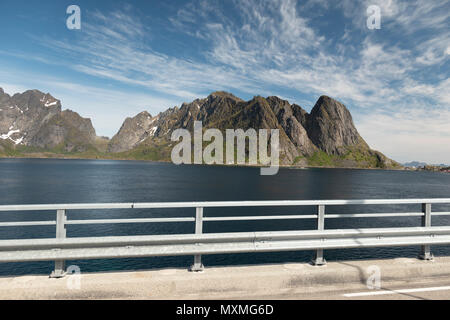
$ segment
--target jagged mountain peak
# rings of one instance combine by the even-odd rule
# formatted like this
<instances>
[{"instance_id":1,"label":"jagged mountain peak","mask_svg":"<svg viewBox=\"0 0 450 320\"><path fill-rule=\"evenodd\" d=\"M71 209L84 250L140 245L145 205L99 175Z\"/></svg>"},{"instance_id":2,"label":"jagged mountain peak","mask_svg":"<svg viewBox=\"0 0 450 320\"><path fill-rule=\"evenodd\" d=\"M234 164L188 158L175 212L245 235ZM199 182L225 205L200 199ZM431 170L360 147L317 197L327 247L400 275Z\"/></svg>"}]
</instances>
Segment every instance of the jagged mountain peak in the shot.
<instances>
[{"instance_id":1,"label":"jagged mountain peak","mask_svg":"<svg viewBox=\"0 0 450 320\"><path fill-rule=\"evenodd\" d=\"M157 120L160 118L161 114L153 118L150 113L146 111L144 111L131 118L127 118L122 125L118 133L109 141L108 148L108 152L115 152L113 153L122 152L128 150L136 146L146 140L150 136L154 136L158 128L156 125Z\"/></svg>"},{"instance_id":2,"label":"jagged mountain peak","mask_svg":"<svg viewBox=\"0 0 450 320\"><path fill-rule=\"evenodd\" d=\"M206 105L210 105L215 103L219 103L224 99L228 99L234 102L238 102L243 101L243 100L228 92L222 91L215 91L210 94L205 98L198 98L196 99L191 102L183 102L181 105L180 110L182 109L184 110L194 108L201 109Z\"/></svg>"},{"instance_id":3,"label":"jagged mountain peak","mask_svg":"<svg viewBox=\"0 0 450 320\"><path fill-rule=\"evenodd\" d=\"M203 128L217 128L223 131L230 128L241 129L280 129L281 163L291 164L300 160L300 165L316 153L322 151L329 155L334 155L345 158L350 154L357 151L371 161L383 162L384 158L379 154L372 151L361 137L355 127L350 113L343 104L328 96L321 96L309 114L299 106L276 96L263 97L258 95L247 102L227 92L218 91L211 94L206 98L195 100L190 103L184 103L179 109L174 108L159 114L159 119L153 119L154 123L142 129L132 125L128 119L124 123L116 136L111 140L109 150L124 151L130 150L145 141L145 145L149 146L160 141L170 142L170 132L176 129L183 128L192 131L194 121L203 121Z\"/></svg>"},{"instance_id":4,"label":"jagged mountain peak","mask_svg":"<svg viewBox=\"0 0 450 320\"><path fill-rule=\"evenodd\" d=\"M44 93L38 90L30 90L10 96L0 89L0 143L18 144L52 150L80 152L92 147L114 153L132 154L144 158L153 154L157 159L166 160L170 157L171 131L181 128L193 130L194 121L202 121L204 129L216 128L224 132L228 129L280 129L280 164L313 165L363 166L376 167L394 167L396 163L385 157L382 153L372 150L358 133L349 110L340 102L328 96L320 96L309 114L300 106L276 96L255 96L250 101L245 101L225 91L217 91L204 98L185 103L179 108L175 106L155 116L144 110L133 117L125 119L119 131L110 141L103 139L101 147L90 119L83 118L71 110L61 111L61 102L49 93Z\"/></svg>"},{"instance_id":5,"label":"jagged mountain peak","mask_svg":"<svg viewBox=\"0 0 450 320\"><path fill-rule=\"evenodd\" d=\"M277 96L268 96L266 99L266 100L275 102L279 103L288 104L290 103L288 101Z\"/></svg>"},{"instance_id":6,"label":"jagged mountain peak","mask_svg":"<svg viewBox=\"0 0 450 320\"><path fill-rule=\"evenodd\" d=\"M282 99L276 96L270 96L264 99L269 103L269 104L274 111L274 112L278 113L281 110L288 110L288 112L291 112L295 106L299 107L300 106L290 104L289 101Z\"/></svg>"},{"instance_id":7,"label":"jagged mountain peak","mask_svg":"<svg viewBox=\"0 0 450 320\"><path fill-rule=\"evenodd\" d=\"M153 118L151 114L147 111L143 111L136 115L136 117L141 118L145 118L150 119L148 118Z\"/></svg>"},{"instance_id":8,"label":"jagged mountain peak","mask_svg":"<svg viewBox=\"0 0 450 320\"><path fill-rule=\"evenodd\" d=\"M335 99L325 95L322 95L317 101L311 111L309 116L310 120L317 120L322 119L323 121L328 120L336 124L340 124L344 125L355 135L359 135L353 121L353 117L348 109L344 104L340 102Z\"/></svg>"},{"instance_id":9,"label":"jagged mountain peak","mask_svg":"<svg viewBox=\"0 0 450 320\"><path fill-rule=\"evenodd\" d=\"M61 101L52 96L50 93L44 93L36 89L32 90L28 90L22 93L16 93L11 97L12 103L23 109L23 107L27 108L31 107L33 108L40 107L41 105L47 108L52 108L61 109Z\"/></svg>"},{"instance_id":10,"label":"jagged mountain peak","mask_svg":"<svg viewBox=\"0 0 450 320\"><path fill-rule=\"evenodd\" d=\"M216 92L212 92L208 97L208 99L224 98L228 98L237 101L243 101L243 100L237 97L231 93L224 91L214 91Z\"/></svg>"},{"instance_id":11,"label":"jagged mountain peak","mask_svg":"<svg viewBox=\"0 0 450 320\"><path fill-rule=\"evenodd\" d=\"M327 107L331 107L335 106L340 107L344 105L335 99L330 97L330 96L323 95L318 98L316 102L316 103L311 111L311 112L315 109L319 108L322 106Z\"/></svg>"},{"instance_id":12,"label":"jagged mountain peak","mask_svg":"<svg viewBox=\"0 0 450 320\"><path fill-rule=\"evenodd\" d=\"M67 151L75 150L79 151L86 150L89 144L93 143L95 139L95 130L92 125L91 120L83 118L73 111L69 110L61 111L61 102L49 93L44 93L39 90L35 89L15 94L11 97L5 94L0 96L0 142L5 143L12 143L16 145L22 145L46 149L61 148Z\"/></svg>"},{"instance_id":13,"label":"jagged mountain peak","mask_svg":"<svg viewBox=\"0 0 450 320\"><path fill-rule=\"evenodd\" d=\"M369 147L359 134L354 124L351 114L345 105L334 99L324 95L319 98L309 115L306 115L306 119L305 124L310 138L313 143L322 150L329 154L343 155L348 151L348 147L354 146L358 146L365 149L369 149Z\"/></svg>"},{"instance_id":14,"label":"jagged mountain peak","mask_svg":"<svg viewBox=\"0 0 450 320\"><path fill-rule=\"evenodd\" d=\"M200 110L204 105L207 101L207 99L195 99L195 100L189 103L184 102L181 106L180 109L185 110L195 111L196 110Z\"/></svg>"}]
</instances>

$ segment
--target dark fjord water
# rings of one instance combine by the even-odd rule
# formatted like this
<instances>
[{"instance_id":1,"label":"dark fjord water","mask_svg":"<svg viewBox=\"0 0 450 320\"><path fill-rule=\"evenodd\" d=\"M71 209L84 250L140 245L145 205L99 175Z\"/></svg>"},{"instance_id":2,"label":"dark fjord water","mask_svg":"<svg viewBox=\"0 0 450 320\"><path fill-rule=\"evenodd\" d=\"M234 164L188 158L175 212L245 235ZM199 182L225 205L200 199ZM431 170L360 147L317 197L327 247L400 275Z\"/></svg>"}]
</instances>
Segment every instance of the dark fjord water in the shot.
<instances>
[{"instance_id":1,"label":"dark fjord water","mask_svg":"<svg viewBox=\"0 0 450 320\"><path fill-rule=\"evenodd\" d=\"M0 204L41 204L64 203L128 202L203 201L339 199L430 198L450 197L450 175L440 173L372 170L319 169L283 169L275 176L260 176L258 168L206 166L175 166L170 164L127 161L109 161L37 159L29 160L1 159L0 164ZM194 233L194 223L166 223L162 224L121 224L68 226L67 237L81 237ZM187 267L192 263L193 257L158 257L153 258L77 261L67 262L79 266L82 272L147 269L169 267ZM309 261L314 252L285 252L276 253L218 255L202 257L205 266L300 262ZM205 223L204 232L231 232L314 229L317 223L312 220L291 220L287 221L211 222ZM120 210L68 211L69 219L126 218L194 216L194 209L166 209L162 210ZM416 257L419 247L402 248L384 248L340 250L325 251L325 257L328 261L337 260L405 257ZM406 218L389 218L351 219L328 219L325 224L326 229L346 228L420 226L420 217ZM273 214L314 214L314 207L281 208L247 208L205 209L205 216ZM17 227L0 228L0 239L51 238L55 236L55 226ZM34 263L12 263L0 264L0 275L39 274L49 274L53 264L49 262ZM406 206L327 207L327 213L420 211L420 205ZM0 212L0 221L54 220L56 212ZM434 255L450 255L450 249L447 245L432 248ZM432 225L450 225L450 217L433 217ZM450 207L434 205L433 210L450 211Z\"/></svg>"}]
</instances>

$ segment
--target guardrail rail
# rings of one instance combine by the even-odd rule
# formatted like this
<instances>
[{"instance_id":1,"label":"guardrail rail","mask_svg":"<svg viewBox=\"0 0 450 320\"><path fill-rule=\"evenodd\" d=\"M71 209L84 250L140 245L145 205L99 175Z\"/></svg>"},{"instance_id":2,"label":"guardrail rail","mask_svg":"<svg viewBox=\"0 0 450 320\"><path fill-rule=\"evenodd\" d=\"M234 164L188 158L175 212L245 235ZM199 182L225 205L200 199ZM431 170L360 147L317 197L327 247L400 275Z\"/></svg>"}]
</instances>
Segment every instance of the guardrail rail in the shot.
<instances>
[{"instance_id":1,"label":"guardrail rail","mask_svg":"<svg viewBox=\"0 0 450 320\"><path fill-rule=\"evenodd\" d=\"M57 219L49 221L0 222L0 227L11 227L56 225L56 237L51 239L0 240L0 262L55 261L55 268L50 277L59 278L65 276L65 260L161 256L194 255L194 261L190 271L203 271L201 256L209 254L224 254L258 252L272 252L310 250L315 250L315 256L311 262L315 265L325 265L324 250L333 249L421 245L420 259L433 260L430 245L450 244L450 226L431 226L431 216L449 216L450 212L432 212L431 208L432 204L450 204L450 198L442 199L359 200L316 200L272 201L191 202L149 203L81 204L21 205L0 205L0 212L23 211L44 211L55 210ZM141 223L166 223L195 222L195 234L156 235L140 236L69 238L66 233L67 225L96 224ZM317 219L317 230L226 233L203 233L203 222L272 220L296 220L299 219ZM195 209L192 217L158 218L68 220L68 212L76 210L119 209L168 209L171 208ZM325 220L341 218L374 218L376 217L422 217L422 225L417 227L389 228L344 229L325 230ZM285 215L235 216L209 217L204 215L204 208L247 207L286 207L307 206L316 208L313 214ZM377 205L401 205L414 204L421 205L421 210L416 212L378 213L356 213L326 214L326 206Z\"/></svg>"}]
</instances>

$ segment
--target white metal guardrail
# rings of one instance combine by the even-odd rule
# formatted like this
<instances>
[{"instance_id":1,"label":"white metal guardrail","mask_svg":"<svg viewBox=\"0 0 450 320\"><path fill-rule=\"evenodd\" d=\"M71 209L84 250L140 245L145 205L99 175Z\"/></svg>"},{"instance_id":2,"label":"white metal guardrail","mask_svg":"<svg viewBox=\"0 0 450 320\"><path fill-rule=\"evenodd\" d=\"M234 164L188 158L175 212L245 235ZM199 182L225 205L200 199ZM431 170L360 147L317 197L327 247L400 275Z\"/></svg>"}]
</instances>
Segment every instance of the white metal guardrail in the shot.
<instances>
[{"instance_id":1,"label":"white metal guardrail","mask_svg":"<svg viewBox=\"0 0 450 320\"><path fill-rule=\"evenodd\" d=\"M236 201L226 202L190 202L154 203L79 204L23 205L8 205L0 206L0 212L21 211L56 211L56 221L0 222L0 227L11 227L56 225L56 238L49 239L0 240L0 262L55 261L55 269L52 273L51 277L63 277L65 273L65 260L161 256L194 255L194 263L191 267L192 271L203 271L201 255L259 252L272 252L306 250L315 250L316 254L313 263L318 266L326 263L323 254L324 249L362 248L371 247L421 245L421 251L419 257L426 260L432 260L430 245L450 244L450 226L431 227L431 216L450 216L450 212L432 212L431 208L432 204L450 204L450 198L442 199L361 200ZM75 238L66 238L66 225L136 223L162 223L195 222L195 234ZM317 219L317 230L295 231L220 233L203 233L203 222L274 220L296 220L299 219ZM67 220L68 211L77 210L122 209L156 209L159 208L195 208L195 217L111 219ZM348 218L401 217L416 217L422 217L422 226L416 227L325 230L325 219ZM313 206L317 210L313 214L293 215L232 216L212 217L204 216L204 208L247 207L283 207L286 206ZM416 212L374 213L355 213L325 214L326 206L369 205L401 205L414 204L421 205L421 210Z\"/></svg>"}]
</instances>

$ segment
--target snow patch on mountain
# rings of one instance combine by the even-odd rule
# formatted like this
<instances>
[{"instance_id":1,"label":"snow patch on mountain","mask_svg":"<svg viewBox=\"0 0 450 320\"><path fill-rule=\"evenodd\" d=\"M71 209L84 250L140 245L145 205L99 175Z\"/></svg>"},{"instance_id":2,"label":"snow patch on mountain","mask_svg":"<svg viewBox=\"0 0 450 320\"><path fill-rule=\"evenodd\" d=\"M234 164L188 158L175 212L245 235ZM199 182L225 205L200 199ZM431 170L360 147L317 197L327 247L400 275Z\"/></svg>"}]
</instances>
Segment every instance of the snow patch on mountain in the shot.
<instances>
[{"instance_id":1,"label":"snow patch on mountain","mask_svg":"<svg viewBox=\"0 0 450 320\"><path fill-rule=\"evenodd\" d=\"M13 139L12 136L15 134L20 133L20 130L11 130L6 134L0 135L0 139L4 140L8 140L8 139L14 142L16 145L19 144L23 141L23 137L21 137L17 139Z\"/></svg>"},{"instance_id":2,"label":"snow patch on mountain","mask_svg":"<svg viewBox=\"0 0 450 320\"><path fill-rule=\"evenodd\" d=\"M149 132L150 136L154 136L158 128L157 126L153 127L152 127Z\"/></svg>"}]
</instances>

